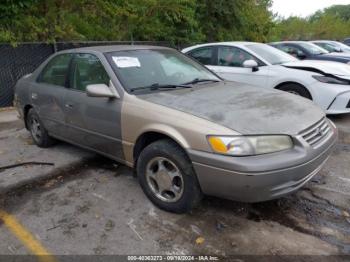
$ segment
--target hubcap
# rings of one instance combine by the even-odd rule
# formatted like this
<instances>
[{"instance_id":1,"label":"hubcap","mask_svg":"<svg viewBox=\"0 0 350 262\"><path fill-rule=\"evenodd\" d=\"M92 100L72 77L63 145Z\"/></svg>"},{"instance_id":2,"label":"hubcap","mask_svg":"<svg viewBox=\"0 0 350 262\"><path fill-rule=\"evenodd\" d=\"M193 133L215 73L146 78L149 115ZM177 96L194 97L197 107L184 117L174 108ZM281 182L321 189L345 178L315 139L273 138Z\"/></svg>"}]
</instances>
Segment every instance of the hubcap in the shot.
<instances>
[{"instance_id":1,"label":"hubcap","mask_svg":"<svg viewBox=\"0 0 350 262\"><path fill-rule=\"evenodd\" d=\"M40 124L37 118L33 117L32 117L30 122L31 132L33 137L36 141L40 141L42 134L42 132Z\"/></svg>"},{"instance_id":2,"label":"hubcap","mask_svg":"<svg viewBox=\"0 0 350 262\"><path fill-rule=\"evenodd\" d=\"M184 184L183 183L183 177L180 171L176 165L170 160L166 158L162 157L156 157L150 160L146 168L146 177L147 183L149 187L155 196L159 199L166 202L175 202L180 199L183 193Z\"/></svg>"}]
</instances>

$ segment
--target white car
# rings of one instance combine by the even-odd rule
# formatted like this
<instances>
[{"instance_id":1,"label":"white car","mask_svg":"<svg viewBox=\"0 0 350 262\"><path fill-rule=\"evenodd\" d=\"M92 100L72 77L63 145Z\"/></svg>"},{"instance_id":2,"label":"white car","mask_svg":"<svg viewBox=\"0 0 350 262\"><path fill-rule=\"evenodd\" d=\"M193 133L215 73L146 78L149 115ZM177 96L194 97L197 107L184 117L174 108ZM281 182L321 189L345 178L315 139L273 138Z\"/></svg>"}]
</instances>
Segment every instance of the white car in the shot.
<instances>
[{"instance_id":1,"label":"white car","mask_svg":"<svg viewBox=\"0 0 350 262\"><path fill-rule=\"evenodd\" d=\"M312 100L328 114L341 114L350 112L350 66L346 64L336 62L313 60L300 61L292 56L266 44L247 42L222 42L220 43L214 43L198 45L186 48L182 52L189 55L205 65L224 79L231 81L235 81L265 88L274 88L296 94Z\"/></svg>"}]
</instances>

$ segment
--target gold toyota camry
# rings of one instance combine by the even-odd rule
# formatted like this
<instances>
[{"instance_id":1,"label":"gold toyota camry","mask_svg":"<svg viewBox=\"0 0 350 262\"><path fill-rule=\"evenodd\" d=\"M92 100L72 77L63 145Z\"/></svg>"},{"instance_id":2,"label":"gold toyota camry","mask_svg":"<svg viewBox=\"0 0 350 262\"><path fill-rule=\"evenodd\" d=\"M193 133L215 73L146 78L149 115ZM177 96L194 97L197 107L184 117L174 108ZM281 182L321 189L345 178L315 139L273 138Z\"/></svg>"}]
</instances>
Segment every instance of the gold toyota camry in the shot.
<instances>
[{"instance_id":1,"label":"gold toyota camry","mask_svg":"<svg viewBox=\"0 0 350 262\"><path fill-rule=\"evenodd\" d=\"M141 46L106 46L81 48L59 52L51 56L36 70L18 81L15 91L15 103L35 143L41 147L49 147L57 140L63 140L101 154L136 169L139 182L145 194L157 206L168 211L180 213L189 211L200 202L203 194L212 195L245 202L257 202L277 198L293 192L304 185L318 172L329 156L337 137L337 130L333 123L325 117L324 112L306 99L280 91L254 87L234 82L224 81L200 64L178 51L163 47Z\"/></svg>"}]
</instances>

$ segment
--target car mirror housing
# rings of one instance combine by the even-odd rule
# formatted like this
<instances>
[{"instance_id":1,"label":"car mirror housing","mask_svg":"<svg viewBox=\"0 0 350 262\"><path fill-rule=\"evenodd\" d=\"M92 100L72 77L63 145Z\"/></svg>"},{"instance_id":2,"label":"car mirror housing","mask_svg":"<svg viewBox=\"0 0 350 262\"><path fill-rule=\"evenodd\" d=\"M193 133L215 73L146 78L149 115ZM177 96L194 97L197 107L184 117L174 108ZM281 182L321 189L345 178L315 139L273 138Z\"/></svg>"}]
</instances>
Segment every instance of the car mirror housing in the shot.
<instances>
[{"instance_id":1,"label":"car mirror housing","mask_svg":"<svg viewBox=\"0 0 350 262\"><path fill-rule=\"evenodd\" d=\"M243 67L246 68L251 68L253 72L258 71L258 63L254 60L250 59L252 60L247 60L243 62Z\"/></svg>"},{"instance_id":2,"label":"car mirror housing","mask_svg":"<svg viewBox=\"0 0 350 262\"><path fill-rule=\"evenodd\" d=\"M98 97L113 98L117 98L119 97L117 93L115 93L105 84L91 84L86 87L87 96L94 97Z\"/></svg>"}]
</instances>

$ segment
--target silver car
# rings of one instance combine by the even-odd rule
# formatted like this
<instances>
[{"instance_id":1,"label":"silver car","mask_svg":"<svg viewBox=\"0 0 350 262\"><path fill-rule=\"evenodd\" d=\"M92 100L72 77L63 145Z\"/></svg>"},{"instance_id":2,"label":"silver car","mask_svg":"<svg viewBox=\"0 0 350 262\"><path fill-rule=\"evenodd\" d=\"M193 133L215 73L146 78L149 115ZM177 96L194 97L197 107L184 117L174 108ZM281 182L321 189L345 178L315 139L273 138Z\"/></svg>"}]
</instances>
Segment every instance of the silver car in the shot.
<instances>
[{"instance_id":1,"label":"silver car","mask_svg":"<svg viewBox=\"0 0 350 262\"><path fill-rule=\"evenodd\" d=\"M262 89L223 80L195 61L175 50L161 47L135 46L106 46L83 48L59 52L53 55L31 74L20 79L16 86L15 103L37 146L46 147L53 145L56 140L63 140L98 153L135 168L142 188L151 201L159 207L172 212L187 212L199 203L204 194L248 202L257 202L277 198L293 192L304 185L318 172L329 156L337 137L336 127L311 101L278 90Z\"/></svg>"}]
</instances>

